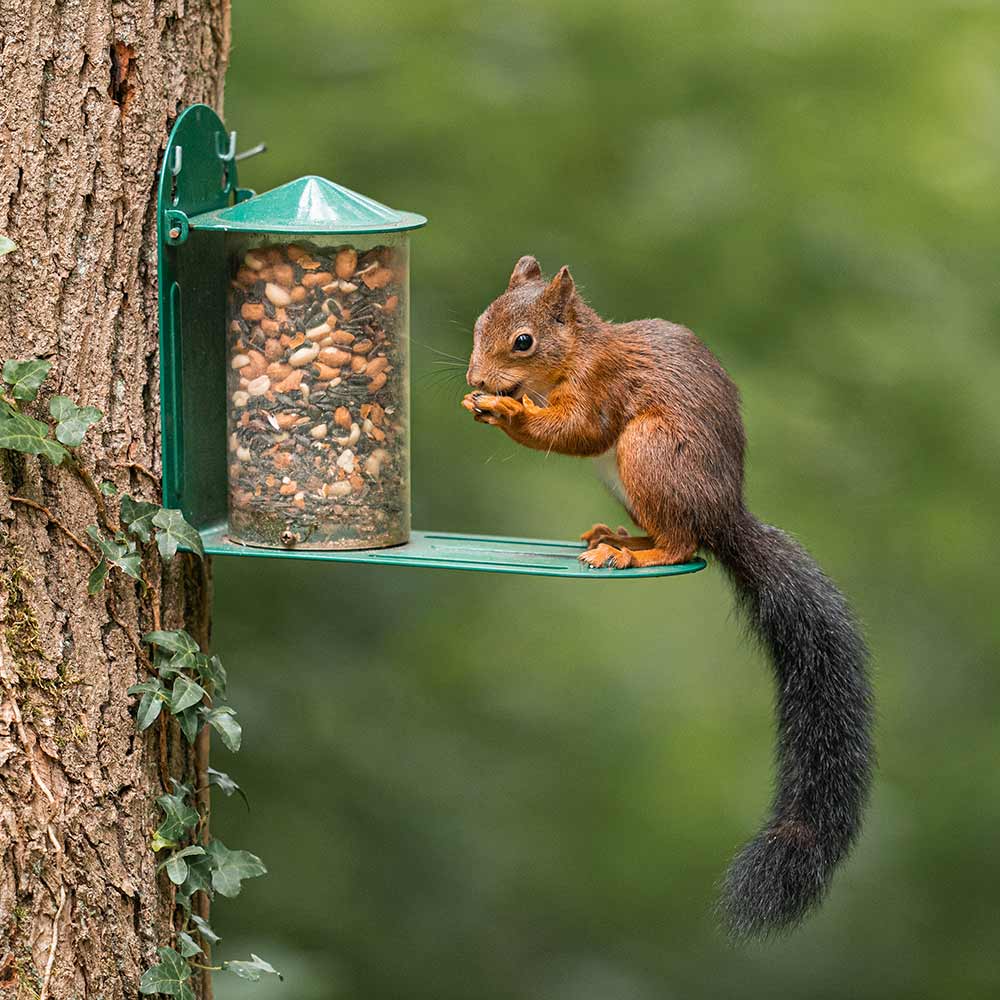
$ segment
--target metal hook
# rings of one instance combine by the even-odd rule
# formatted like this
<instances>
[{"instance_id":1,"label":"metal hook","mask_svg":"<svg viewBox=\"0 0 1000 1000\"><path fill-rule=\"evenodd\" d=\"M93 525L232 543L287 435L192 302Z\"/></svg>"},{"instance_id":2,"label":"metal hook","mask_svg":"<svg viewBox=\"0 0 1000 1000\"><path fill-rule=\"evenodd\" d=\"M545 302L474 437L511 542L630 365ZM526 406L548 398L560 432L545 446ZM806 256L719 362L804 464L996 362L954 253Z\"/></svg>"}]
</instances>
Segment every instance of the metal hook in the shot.
<instances>
[{"instance_id":1,"label":"metal hook","mask_svg":"<svg viewBox=\"0 0 1000 1000\"><path fill-rule=\"evenodd\" d=\"M267 148L265 143L261 143L235 155L235 160L238 162L265 152Z\"/></svg>"},{"instance_id":2,"label":"metal hook","mask_svg":"<svg viewBox=\"0 0 1000 1000\"><path fill-rule=\"evenodd\" d=\"M228 152L223 152L220 146L218 133L216 133L216 147L219 158L226 162L232 161L235 156L237 135L236 131L229 132L229 143Z\"/></svg>"},{"instance_id":3,"label":"metal hook","mask_svg":"<svg viewBox=\"0 0 1000 1000\"><path fill-rule=\"evenodd\" d=\"M182 146L178 145L174 147L174 161L171 167L171 172L173 176L177 176L180 172L182 168Z\"/></svg>"}]
</instances>

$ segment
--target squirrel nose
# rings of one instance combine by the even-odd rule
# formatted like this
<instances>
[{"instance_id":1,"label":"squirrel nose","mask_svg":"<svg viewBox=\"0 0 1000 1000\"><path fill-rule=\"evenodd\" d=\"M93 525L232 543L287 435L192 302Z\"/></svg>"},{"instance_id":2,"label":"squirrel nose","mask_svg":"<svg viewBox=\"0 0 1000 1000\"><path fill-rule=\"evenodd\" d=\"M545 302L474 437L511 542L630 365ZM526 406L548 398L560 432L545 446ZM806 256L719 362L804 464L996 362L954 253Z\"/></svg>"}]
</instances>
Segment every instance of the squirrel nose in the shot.
<instances>
[{"instance_id":1,"label":"squirrel nose","mask_svg":"<svg viewBox=\"0 0 1000 1000\"><path fill-rule=\"evenodd\" d=\"M485 388L485 380L479 370L470 366L467 372L467 381L469 385L475 388Z\"/></svg>"}]
</instances>

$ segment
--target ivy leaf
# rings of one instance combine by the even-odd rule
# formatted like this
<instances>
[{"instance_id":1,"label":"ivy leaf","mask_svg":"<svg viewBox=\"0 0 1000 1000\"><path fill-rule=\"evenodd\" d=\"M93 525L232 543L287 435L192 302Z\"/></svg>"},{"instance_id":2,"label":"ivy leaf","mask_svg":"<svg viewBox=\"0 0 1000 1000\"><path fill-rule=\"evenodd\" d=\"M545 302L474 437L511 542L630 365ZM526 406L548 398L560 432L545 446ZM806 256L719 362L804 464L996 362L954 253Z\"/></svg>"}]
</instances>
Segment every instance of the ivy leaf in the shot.
<instances>
[{"instance_id":1,"label":"ivy leaf","mask_svg":"<svg viewBox=\"0 0 1000 1000\"><path fill-rule=\"evenodd\" d=\"M207 855L191 857L188 861L188 875L183 885L178 889L178 899L183 905L187 906L192 896L199 891L204 891L211 895L211 888L212 864L210 859Z\"/></svg>"},{"instance_id":2,"label":"ivy leaf","mask_svg":"<svg viewBox=\"0 0 1000 1000\"><path fill-rule=\"evenodd\" d=\"M197 531L185 520L181 511L177 509L161 508L152 519L152 523L157 529L157 544L162 558L166 561L171 561L179 546L183 546L195 552L200 556L204 557L204 550L201 538Z\"/></svg>"},{"instance_id":3,"label":"ivy leaf","mask_svg":"<svg viewBox=\"0 0 1000 1000\"><path fill-rule=\"evenodd\" d=\"M229 961L224 964L224 969L234 973L241 978L254 982L259 981L264 974L274 975L282 982L284 977L266 961L251 953L251 961Z\"/></svg>"},{"instance_id":4,"label":"ivy leaf","mask_svg":"<svg viewBox=\"0 0 1000 1000\"><path fill-rule=\"evenodd\" d=\"M88 406L77 409L69 419L58 422L55 432L56 439L66 446L73 447L79 446L83 441L87 430L102 419L103 413L95 407Z\"/></svg>"},{"instance_id":5,"label":"ivy leaf","mask_svg":"<svg viewBox=\"0 0 1000 1000\"><path fill-rule=\"evenodd\" d=\"M0 257L1 257L19 248L16 243L6 236L0 235Z\"/></svg>"},{"instance_id":6,"label":"ivy leaf","mask_svg":"<svg viewBox=\"0 0 1000 1000\"><path fill-rule=\"evenodd\" d=\"M156 832L159 837L170 840L178 840L190 829L196 825L199 819L199 813L185 802L182 796L166 793L156 799L164 813L164 818Z\"/></svg>"},{"instance_id":7,"label":"ivy leaf","mask_svg":"<svg viewBox=\"0 0 1000 1000\"><path fill-rule=\"evenodd\" d=\"M221 942L221 937L216 934L206 920L197 915L192 915L190 919L191 924L195 927L203 939L213 945Z\"/></svg>"},{"instance_id":8,"label":"ivy leaf","mask_svg":"<svg viewBox=\"0 0 1000 1000\"><path fill-rule=\"evenodd\" d=\"M185 630L174 630L170 631L153 631L142 636L142 642L149 644L154 644L165 650L172 652L198 652L199 648L194 639Z\"/></svg>"},{"instance_id":9,"label":"ivy leaf","mask_svg":"<svg viewBox=\"0 0 1000 1000\"><path fill-rule=\"evenodd\" d=\"M227 672L220 659L217 655L211 655L209 663L209 674L212 682L218 690L220 694L225 695L228 685L228 679Z\"/></svg>"},{"instance_id":10,"label":"ivy leaf","mask_svg":"<svg viewBox=\"0 0 1000 1000\"><path fill-rule=\"evenodd\" d=\"M151 849L155 854L164 848L173 848L179 846L176 841L161 837L158 832L155 832L151 841Z\"/></svg>"},{"instance_id":11,"label":"ivy leaf","mask_svg":"<svg viewBox=\"0 0 1000 1000\"><path fill-rule=\"evenodd\" d=\"M180 952L183 957L188 958L201 953L203 949L194 940L187 932L178 932L178 941L180 948Z\"/></svg>"},{"instance_id":12,"label":"ivy leaf","mask_svg":"<svg viewBox=\"0 0 1000 1000\"><path fill-rule=\"evenodd\" d=\"M205 851L199 846L192 846L175 852L164 862L159 866L157 870L165 868L170 879L175 885L181 885L186 881L188 874L188 864L185 857L204 855Z\"/></svg>"},{"instance_id":13,"label":"ivy leaf","mask_svg":"<svg viewBox=\"0 0 1000 1000\"><path fill-rule=\"evenodd\" d=\"M187 857L200 856L206 853L203 847L197 845L193 845L183 849L173 857Z\"/></svg>"},{"instance_id":14,"label":"ivy leaf","mask_svg":"<svg viewBox=\"0 0 1000 1000\"><path fill-rule=\"evenodd\" d=\"M127 540L109 540L104 538L96 525L89 525L86 530L88 535L98 546L104 557L110 565L119 569L127 575L137 580L141 580L141 556L136 549L134 543Z\"/></svg>"},{"instance_id":15,"label":"ivy leaf","mask_svg":"<svg viewBox=\"0 0 1000 1000\"><path fill-rule=\"evenodd\" d=\"M120 512L122 521L134 535L144 542L148 542L152 534L152 523L154 515L161 509L158 505L143 501L138 501L127 494L121 498Z\"/></svg>"},{"instance_id":16,"label":"ivy leaf","mask_svg":"<svg viewBox=\"0 0 1000 1000\"><path fill-rule=\"evenodd\" d=\"M160 676L165 678L196 669L196 654L184 650L169 657L157 657L157 668Z\"/></svg>"},{"instance_id":17,"label":"ivy leaf","mask_svg":"<svg viewBox=\"0 0 1000 1000\"><path fill-rule=\"evenodd\" d=\"M160 714L164 703L163 698L151 693L145 693L141 699L137 712L136 719L137 730L142 733L153 724Z\"/></svg>"},{"instance_id":18,"label":"ivy leaf","mask_svg":"<svg viewBox=\"0 0 1000 1000\"><path fill-rule=\"evenodd\" d=\"M183 798L189 798L193 793L192 787L171 777L170 781L175 790L175 793L179 795Z\"/></svg>"},{"instance_id":19,"label":"ivy leaf","mask_svg":"<svg viewBox=\"0 0 1000 1000\"><path fill-rule=\"evenodd\" d=\"M129 687L126 692L131 695L142 694L136 718L137 729L141 732L150 727L160 714L167 695L167 689L156 679L145 681Z\"/></svg>"},{"instance_id":20,"label":"ivy leaf","mask_svg":"<svg viewBox=\"0 0 1000 1000\"><path fill-rule=\"evenodd\" d=\"M132 695L149 693L153 693L161 695L166 695L166 689L160 681L154 678L132 685L128 688L126 693Z\"/></svg>"},{"instance_id":21,"label":"ivy leaf","mask_svg":"<svg viewBox=\"0 0 1000 1000\"><path fill-rule=\"evenodd\" d=\"M169 879L176 885L180 886L186 881L188 874L188 865L184 858L206 854L201 846L190 846L175 852L165 861L159 865L157 870L166 869Z\"/></svg>"},{"instance_id":22,"label":"ivy leaf","mask_svg":"<svg viewBox=\"0 0 1000 1000\"><path fill-rule=\"evenodd\" d=\"M27 454L40 454L56 465L61 463L68 453L62 445L48 437L49 426L23 414L11 411L9 407L0 416L0 449L8 449Z\"/></svg>"},{"instance_id":23,"label":"ivy leaf","mask_svg":"<svg viewBox=\"0 0 1000 1000\"><path fill-rule=\"evenodd\" d=\"M172 713L176 715L199 703L206 694L205 690L195 681L185 675L179 674L175 680L171 694L170 708Z\"/></svg>"},{"instance_id":24,"label":"ivy leaf","mask_svg":"<svg viewBox=\"0 0 1000 1000\"><path fill-rule=\"evenodd\" d=\"M227 673L217 655L210 656L199 653L196 658L196 668L204 681L213 685L217 694L224 696L227 685Z\"/></svg>"},{"instance_id":25,"label":"ivy leaf","mask_svg":"<svg viewBox=\"0 0 1000 1000\"><path fill-rule=\"evenodd\" d=\"M118 488L116 484L109 480L102 480L99 486L100 493L107 497L112 497L116 495L118 491Z\"/></svg>"},{"instance_id":26,"label":"ivy leaf","mask_svg":"<svg viewBox=\"0 0 1000 1000\"><path fill-rule=\"evenodd\" d=\"M210 767L207 770L208 783L217 787L229 798L235 793L239 794L249 811L249 802L245 793L241 787L227 774Z\"/></svg>"},{"instance_id":27,"label":"ivy leaf","mask_svg":"<svg viewBox=\"0 0 1000 1000\"><path fill-rule=\"evenodd\" d=\"M35 399L39 388L50 370L52 363L41 359L27 359L25 360L8 360L3 366L3 378L11 387L11 394L16 400L30 401Z\"/></svg>"},{"instance_id":28,"label":"ivy leaf","mask_svg":"<svg viewBox=\"0 0 1000 1000\"><path fill-rule=\"evenodd\" d=\"M161 993L171 996L183 996L182 989L193 972L188 963L180 954L170 947L161 947L156 950L161 962L143 972L139 985L140 992L147 995Z\"/></svg>"},{"instance_id":29,"label":"ivy leaf","mask_svg":"<svg viewBox=\"0 0 1000 1000\"><path fill-rule=\"evenodd\" d=\"M62 444L72 447L80 446L87 430L104 416L101 411L93 407L80 407L67 396L57 395L50 400L49 412L57 422L55 436Z\"/></svg>"},{"instance_id":30,"label":"ivy leaf","mask_svg":"<svg viewBox=\"0 0 1000 1000\"><path fill-rule=\"evenodd\" d=\"M199 714L195 708L190 708L176 715L176 716L182 732L188 743L193 745L201 728L201 719Z\"/></svg>"},{"instance_id":31,"label":"ivy leaf","mask_svg":"<svg viewBox=\"0 0 1000 1000\"><path fill-rule=\"evenodd\" d=\"M141 579L141 555L133 549L129 550L124 548L119 558L113 560L109 559L112 565L115 565L129 576L137 580Z\"/></svg>"},{"instance_id":32,"label":"ivy leaf","mask_svg":"<svg viewBox=\"0 0 1000 1000\"><path fill-rule=\"evenodd\" d=\"M49 406L49 411L52 417L57 421L61 421L71 416L77 407L73 400L66 396L62 395L54 395L50 401Z\"/></svg>"},{"instance_id":33,"label":"ivy leaf","mask_svg":"<svg viewBox=\"0 0 1000 1000\"><path fill-rule=\"evenodd\" d=\"M232 707L223 705L205 712L204 717L209 724L219 733L225 746L234 753L239 751L242 738L242 728L235 718L235 711Z\"/></svg>"},{"instance_id":34,"label":"ivy leaf","mask_svg":"<svg viewBox=\"0 0 1000 1000\"><path fill-rule=\"evenodd\" d=\"M109 569L106 558L102 558L89 574L87 590L89 595L93 596L100 592L104 587Z\"/></svg>"},{"instance_id":35,"label":"ivy leaf","mask_svg":"<svg viewBox=\"0 0 1000 1000\"><path fill-rule=\"evenodd\" d=\"M267 874L267 870L260 858L249 852L241 850L231 851L217 838L210 843L207 852L212 869L212 888L224 897L231 898L240 894L242 880Z\"/></svg>"}]
</instances>

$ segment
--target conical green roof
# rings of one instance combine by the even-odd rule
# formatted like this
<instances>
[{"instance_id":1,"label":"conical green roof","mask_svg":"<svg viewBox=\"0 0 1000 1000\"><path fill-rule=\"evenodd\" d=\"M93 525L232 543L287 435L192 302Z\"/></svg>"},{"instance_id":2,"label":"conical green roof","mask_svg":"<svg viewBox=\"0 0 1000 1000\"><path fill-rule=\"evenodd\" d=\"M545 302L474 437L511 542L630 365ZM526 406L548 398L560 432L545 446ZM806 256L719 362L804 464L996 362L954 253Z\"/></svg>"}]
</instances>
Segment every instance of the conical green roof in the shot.
<instances>
[{"instance_id":1,"label":"conical green roof","mask_svg":"<svg viewBox=\"0 0 1000 1000\"><path fill-rule=\"evenodd\" d=\"M396 210L324 178L310 175L288 183L226 208L193 216L189 221L191 229L231 232L319 233L326 234L390 232L416 229L426 224L427 219L421 215Z\"/></svg>"}]
</instances>

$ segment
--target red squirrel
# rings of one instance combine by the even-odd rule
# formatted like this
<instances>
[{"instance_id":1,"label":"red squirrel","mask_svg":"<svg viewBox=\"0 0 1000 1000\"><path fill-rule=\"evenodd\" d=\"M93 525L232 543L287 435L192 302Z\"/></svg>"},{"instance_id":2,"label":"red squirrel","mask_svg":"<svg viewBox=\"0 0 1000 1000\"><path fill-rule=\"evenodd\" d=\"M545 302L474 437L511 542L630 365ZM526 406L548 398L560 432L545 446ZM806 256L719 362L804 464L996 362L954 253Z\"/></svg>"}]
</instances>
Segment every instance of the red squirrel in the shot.
<instances>
[{"instance_id":1,"label":"red squirrel","mask_svg":"<svg viewBox=\"0 0 1000 1000\"><path fill-rule=\"evenodd\" d=\"M462 402L478 421L499 427L513 440L534 449L603 459L618 474L612 485L643 536L597 524L580 536L588 545L579 558L590 567L654 566L690 561L700 549L715 557L730 577L742 612L772 661L777 690L777 787L765 828L737 854L723 881L721 911L729 931L736 937L764 936L793 926L823 899L835 868L856 841L870 788L873 765L873 712L866 646L845 598L802 547L782 531L757 520L744 504L744 435L738 390L712 352L687 328L658 319L609 324L583 301L566 266L547 282L536 259L526 255L516 263L507 288L477 319L467 379L473 389Z\"/></svg>"}]
</instances>

